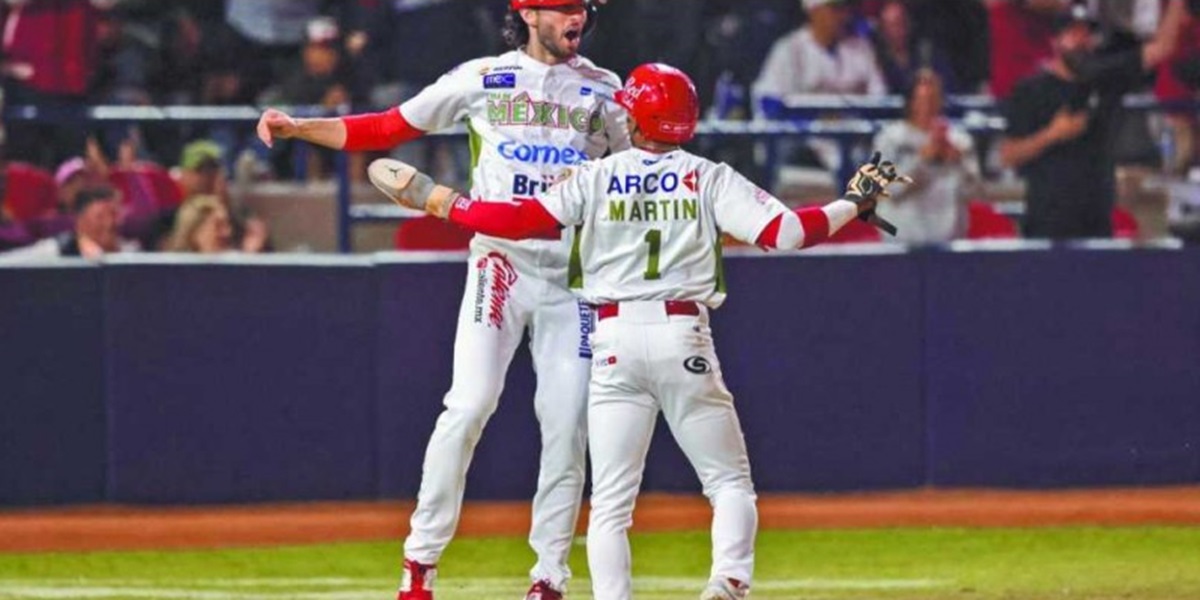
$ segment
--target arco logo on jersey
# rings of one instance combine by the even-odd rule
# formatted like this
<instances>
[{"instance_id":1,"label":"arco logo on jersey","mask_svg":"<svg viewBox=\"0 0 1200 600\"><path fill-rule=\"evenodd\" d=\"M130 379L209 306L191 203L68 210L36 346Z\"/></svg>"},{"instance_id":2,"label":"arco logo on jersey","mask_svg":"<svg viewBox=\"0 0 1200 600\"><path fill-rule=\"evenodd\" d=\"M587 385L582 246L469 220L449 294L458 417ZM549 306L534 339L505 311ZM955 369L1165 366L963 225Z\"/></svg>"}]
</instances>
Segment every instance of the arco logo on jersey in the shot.
<instances>
[{"instance_id":1,"label":"arco logo on jersey","mask_svg":"<svg viewBox=\"0 0 1200 600\"><path fill-rule=\"evenodd\" d=\"M495 127L517 126L526 127L539 127L557 129L571 129L584 134L598 133L603 129L604 123L599 107L589 108L581 106L570 106L548 101L534 101L527 91L514 96L503 94L493 94L487 103L487 117L489 124Z\"/></svg>"},{"instance_id":2,"label":"arco logo on jersey","mask_svg":"<svg viewBox=\"0 0 1200 600\"><path fill-rule=\"evenodd\" d=\"M692 221L699 219L699 170L692 170L682 173L672 171L643 174L619 174L611 176L607 191L607 222ZM624 199L620 196L634 196Z\"/></svg>"},{"instance_id":3,"label":"arco logo on jersey","mask_svg":"<svg viewBox=\"0 0 1200 600\"><path fill-rule=\"evenodd\" d=\"M664 193L674 193L682 189L693 194L699 194L699 170L692 170L682 174L674 172L641 174L616 174L611 177L607 191L609 195L655 194Z\"/></svg>"}]
</instances>

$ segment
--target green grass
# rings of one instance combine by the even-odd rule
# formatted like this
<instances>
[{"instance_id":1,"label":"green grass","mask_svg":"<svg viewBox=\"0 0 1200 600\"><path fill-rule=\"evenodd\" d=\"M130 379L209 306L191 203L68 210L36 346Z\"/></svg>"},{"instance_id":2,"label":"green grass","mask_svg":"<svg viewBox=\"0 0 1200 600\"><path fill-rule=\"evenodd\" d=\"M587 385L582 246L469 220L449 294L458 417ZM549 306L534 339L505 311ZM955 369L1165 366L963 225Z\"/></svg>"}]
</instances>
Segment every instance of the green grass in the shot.
<instances>
[{"instance_id":1,"label":"green grass","mask_svg":"<svg viewBox=\"0 0 1200 600\"><path fill-rule=\"evenodd\" d=\"M786 599L883 600L1200 599L1200 528L1054 528L1050 529L936 529L769 531L760 533L754 598ZM101 598L106 600L185 599L208 600L347 600L392 598L398 572L398 542L216 551L0 555L0 599L48 599ZM521 598L532 553L520 538L474 538L455 541L441 563L438 600ZM695 599L707 576L709 553L706 533L641 534L633 538L638 599L655 600ZM573 599L590 598L583 547L573 552Z\"/></svg>"}]
</instances>

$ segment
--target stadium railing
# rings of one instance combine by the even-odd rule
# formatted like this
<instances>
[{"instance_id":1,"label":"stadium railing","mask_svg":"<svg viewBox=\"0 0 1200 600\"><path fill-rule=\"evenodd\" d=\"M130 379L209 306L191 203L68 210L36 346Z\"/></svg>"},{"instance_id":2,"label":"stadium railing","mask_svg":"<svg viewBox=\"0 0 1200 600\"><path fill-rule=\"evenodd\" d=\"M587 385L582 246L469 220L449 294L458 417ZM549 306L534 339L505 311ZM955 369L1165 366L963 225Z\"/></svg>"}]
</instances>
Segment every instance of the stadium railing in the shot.
<instances>
[{"instance_id":1,"label":"stadium railing","mask_svg":"<svg viewBox=\"0 0 1200 600\"><path fill-rule=\"evenodd\" d=\"M792 138L824 138L834 141L840 149L842 167L837 180L846 180L855 163L854 150L887 123L902 117L903 99L898 96L799 95L764 103L763 110L774 119L753 121L703 120L697 132L697 144L734 140L758 142L762 148L763 186L771 189L780 163L780 140ZM252 130L263 109L255 106L95 106L73 110L51 109L35 106L11 106L4 111L4 120L92 124L103 125L166 123L246 126L245 143L255 144ZM351 252L351 230L356 223L400 220L417 216L416 212L391 204L355 205L351 204L351 181L346 154L335 152L334 169L337 185L337 235L339 251ZM1005 123L996 100L986 96L952 96L947 98L945 110L975 136L989 137L1004 131ZM1200 106L1198 101L1162 102L1149 95L1130 95L1125 98L1125 108L1137 111L1197 110ZM346 107L339 110L329 110L318 107L279 107L292 115L299 117L339 116L355 112ZM437 140L466 135L464 127L431 134ZM301 164L307 145L301 144L296 164Z\"/></svg>"}]
</instances>

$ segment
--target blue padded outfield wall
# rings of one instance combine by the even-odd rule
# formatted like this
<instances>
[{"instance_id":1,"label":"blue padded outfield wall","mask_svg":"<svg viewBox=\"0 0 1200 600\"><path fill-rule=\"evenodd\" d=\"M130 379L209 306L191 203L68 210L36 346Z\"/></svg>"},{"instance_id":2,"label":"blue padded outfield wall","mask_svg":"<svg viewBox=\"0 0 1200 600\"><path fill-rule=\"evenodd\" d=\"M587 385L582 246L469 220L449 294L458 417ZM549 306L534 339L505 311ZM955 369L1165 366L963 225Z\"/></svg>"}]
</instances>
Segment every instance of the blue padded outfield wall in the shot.
<instances>
[{"instance_id":1,"label":"blue padded outfield wall","mask_svg":"<svg viewBox=\"0 0 1200 600\"><path fill-rule=\"evenodd\" d=\"M740 410L759 490L767 492L875 489L939 486L1050 487L1200 482L1200 250L1057 250L893 252L878 248L869 254L811 252L803 256L751 255L726 259L731 297L713 319L718 352ZM424 448L450 379L455 320L466 271L462 254L415 256L226 258L210 261L160 256L117 258L98 266L75 261L51 266L0 267L0 505L25 505L101 502L176 504L416 496ZM534 382L528 351L518 351L500 406L483 437L468 479L468 497L528 499L535 486L539 438L531 404ZM697 492L696 477L661 426L647 465L646 489Z\"/></svg>"}]
</instances>

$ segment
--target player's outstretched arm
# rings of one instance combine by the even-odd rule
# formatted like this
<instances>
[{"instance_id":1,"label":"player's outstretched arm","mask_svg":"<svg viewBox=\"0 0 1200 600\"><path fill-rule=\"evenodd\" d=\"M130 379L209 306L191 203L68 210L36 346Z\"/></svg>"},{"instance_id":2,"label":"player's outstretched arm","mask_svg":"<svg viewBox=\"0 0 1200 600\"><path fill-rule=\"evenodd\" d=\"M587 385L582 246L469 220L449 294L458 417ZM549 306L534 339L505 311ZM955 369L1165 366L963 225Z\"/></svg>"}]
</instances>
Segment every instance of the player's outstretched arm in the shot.
<instances>
[{"instance_id":1,"label":"player's outstretched arm","mask_svg":"<svg viewBox=\"0 0 1200 600\"><path fill-rule=\"evenodd\" d=\"M455 223L469 230L497 237L512 239L542 238L549 234L556 234L562 225L536 200L517 203L474 201L448 187L436 183L427 175L400 161L392 159L378 159L368 166L368 177L380 191L399 204Z\"/></svg>"},{"instance_id":2,"label":"player's outstretched arm","mask_svg":"<svg viewBox=\"0 0 1200 600\"><path fill-rule=\"evenodd\" d=\"M860 166L848 184L843 197L820 207L804 207L777 217L761 232L755 244L765 248L806 248L822 243L855 218L864 220L894 235L895 227L874 213L878 202L889 195L887 187L894 183L911 183L911 178L897 173L894 164L883 160L877 151L870 161Z\"/></svg>"},{"instance_id":3,"label":"player's outstretched arm","mask_svg":"<svg viewBox=\"0 0 1200 600\"><path fill-rule=\"evenodd\" d=\"M276 109L268 109L263 113L257 126L258 137L267 147L272 147L276 139L298 139L336 150L357 151L388 150L398 145L422 136L426 133L408 123L397 107L384 112L335 118L296 118Z\"/></svg>"}]
</instances>

